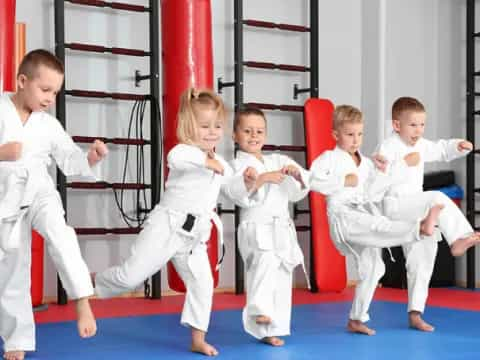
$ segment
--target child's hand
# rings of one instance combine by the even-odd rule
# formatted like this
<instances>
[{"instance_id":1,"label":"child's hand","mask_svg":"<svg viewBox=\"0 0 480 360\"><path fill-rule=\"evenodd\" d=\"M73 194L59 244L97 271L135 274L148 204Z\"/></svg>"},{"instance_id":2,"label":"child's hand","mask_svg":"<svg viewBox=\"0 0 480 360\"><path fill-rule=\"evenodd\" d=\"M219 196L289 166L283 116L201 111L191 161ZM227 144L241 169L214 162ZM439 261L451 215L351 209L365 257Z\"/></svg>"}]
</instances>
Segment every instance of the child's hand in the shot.
<instances>
[{"instance_id":1,"label":"child's hand","mask_svg":"<svg viewBox=\"0 0 480 360\"><path fill-rule=\"evenodd\" d=\"M7 161L15 161L19 159L21 157L23 145L21 142L13 141L11 142L5 143L5 144L1 146L2 150L2 160Z\"/></svg>"},{"instance_id":2,"label":"child's hand","mask_svg":"<svg viewBox=\"0 0 480 360\"><path fill-rule=\"evenodd\" d=\"M247 189L249 191L254 188L256 181L258 177L258 173L255 168L251 167L247 167L244 172L243 175L244 182Z\"/></svg>"},{"instance_id":3,"label":"child's hand","mask_svg":"<svg viewBox=\"0 0 480 360\"><path fill-rule=\"evenodd\" d=\"M211 159L215 159L215 152L213 150L209 150L207 153L207 157Z\"/></svg>"},{"instance_id":4,"label":"child's hand","mask_svg":"<svg viewBox=\"0 0 480 360\"><path fill-rule=\"evenodd\" d=\"M344 187L356 187L358 184L358 177L357 175L352 173L353 174L347 174L345 177Z\"/></svg>"},{"instance_id":5,"label":"child's hand","mask_svg":"<svg viewBox=\"0 0 480 360\"><path fill-rule=\"evenodd\" d=\"M108 149L105 143L97 139L91 145L88 152L87 158L90 166L94 165L104 158L108 153Z\"/></svg>"},{"instance_id":6,"label":"child's hand","mask_svg":"<svg viewBox=\"0 0 480 360\"><path fill-rule=\"evenodd\" d=\"M466 140L463 140L459 142L457 146L458 150L458 151L462 152L463 151L471 151L473 148L473 144L470 142Z\"/></svg>"},{"instance_id":7,"label":"child's hand","mask_svg":"<svg viewBox=\"0 0 480 360\"><path fill-rule=\"evenodd\" d=\"M301 173L299 168L294 165L288 165L279 170L284 174L290 176L291 176L301 184L302 188L305 188L305 185L302 178Z\"/></svg>"},{"instance_id":8,"label":"child's hand","mask_svg":"<svg viewBox=\"0 0 480 360\"><path fill-rule=\"evenodd\" d=\"M372 156L372 159L374 163L376 168L380 171L385 173L388 165L388 160L383 156L377 153Z\"/></svg>"},{"instance_id":9,"label":"child's hand","mask_svg":"<svg viewBox=\"0 0 480 360\"><path fill-rule=\"evenodd\" d=\"M284 180L285 176L281 171L281 170L278 171L266 172L259 175L258 178L260 184L266 183L279 184Z\"/></svg>"},{"instance_id":10,"label":"child's hand","mask_svg":"<svg viewBox=\"0 0 480 360\"><path fill-rule=\"evenodd\" d=\"M404 158L404 160L409 167L413 167L418 165L420 161L420 156L419 152L414 152L407 154Z\"/></svg>"},{"instance_id":11,"label":"child's hand","mask_svg":"<svg viewBox=\"0 0 480 360\"><path fill-rule=\"evenodd\" d=\"M219 161L214 158L212 158L210 154L207 154L206 164L206 168L207 168L213 171L218 174L223 175L224 173L224 168L220 161Z\"/></svg>"},{"instance_id":12,"label":"child's hand","mask_svg":"<svg viewBox=\"0 0 480 360\"><path fill-rule=\"evenodd\" d=\"M286 175L291 176L298 181L301 181L301 175L300 171L296 166L292 165L286 165L288 166L284 166L280 171L282 174Z\"/></svg>"}]
</instances>

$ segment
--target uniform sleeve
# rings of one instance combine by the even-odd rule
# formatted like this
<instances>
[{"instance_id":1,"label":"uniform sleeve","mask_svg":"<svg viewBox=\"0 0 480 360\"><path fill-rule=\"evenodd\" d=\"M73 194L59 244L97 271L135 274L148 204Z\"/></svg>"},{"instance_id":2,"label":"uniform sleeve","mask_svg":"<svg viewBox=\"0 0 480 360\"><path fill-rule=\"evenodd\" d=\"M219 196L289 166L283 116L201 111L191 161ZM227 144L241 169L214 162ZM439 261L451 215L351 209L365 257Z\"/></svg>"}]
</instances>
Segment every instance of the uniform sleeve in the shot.
<instances>
[{"instance_id":1,"label":"uniform sleeve","mask_svg":"<svg viewBox=\"0 0 480 360\"><path fill-rule=\"evenodd\" d=\"M387 160L389 164L392 164L395 160L396 156L396 152L394 146L386 141L384 141L378 145L373 154L377 154L382 156Z\"/></svg>"},{"instance_id":2,"label":"uniform sleeve","mask_svg":"<svg viewBox=\"0 0 480 360\"><path fill-rule=\"evenodd\" d=\"M327 196L331 195L343 189L345 180L343 174L335 174L333 170L333 166L330 152L325 152L314 160L311 166L310 171L310 189L316 192L322 193Z\"/></svg>"},{"instance_id":3,"label":"uniform sleeve","mask_svg":"<svg viewBox=\"0 0 480 360\"><path fill-rule=\"evenodd\" d=\"M226 196L238 206L247 208L256 206L263 201L266 193L264 187L252 192L247 189L243 177L243 173L247 167L247 164L240 164L234 161L230 163L232 166L227 165L231 172L231 175L227 177L225 182L222 186L221 191Z\"/></svg>"},{"instance_id":4,"label":"uniform sleeve","mask_svg":"<svg viewBox=\"0 0 480 360\"><path fill-rule=\"evenodd\" d=\"M388 162L386 172L390 178L391 182L396 184L405 181L405 175L408 169L408 166L403 158L400 157L396 148L394 142L390 141L387 140L377 146L377 150L373 153L383 156ZM377 173L382 173L377 170L375 169Z\"/></svg>"},{"instance_id":5,"label":"uniform sleeve","mask_svg":"<svg viewBox=\"0 0 480 360\"><path fill-rule=\"evenodd\" d=\"M51 125L52 137L52 150L51 154L58 166L66 176L71 176L76 175L88 178L93 181L97 180L98 178L92 170L88 162L87 155L81 148L74 143L72 139L65 131L56 119L52 119Z\"/></svg>"},{"instance_id":6,"label":"uniform sleeve","mask_svg":"<svg viewBox=\"0 0 480 360\"><path fill-rule=\"evenodd\" d=\"M434 141L423 139L424 150L424 154L423 154L425 162L444 161L450 161L463 156L469 153L469 151L458 151L458 144L463 140L459 139L442 140Z\"/></svg>"},{"instance_id":7,"label":"uniform sleeve","mask_svg":"<svg viewBox=\"0 0 480 360\"><path fill-rule=\"evenodd\" d=\"M311 173L303 168L296 162L292 159L286 156L281 156L282 167L292 165L299 169L302 181L304 186L298 181L291 176L287 176L284 181L280 185L282 189L287 192L288 198L290 202L296 202L301 200L307 195L310 190L310 181Z\"/></svg>"},{"instance_id":8,"label":"uniform sleeve","mask_svg":"<svg viewBox=\"0 0 480 360\"><path fill-rule=\"evenodd\" d=\"M364 158L364 161L367 161L369 169L368 176L366 181L364 185L364 192L365 200L371 202L379 202L384 196L392 184L392 178L391 174L382 172L376 168L374 164L370 159Z\"/></svg>"},{"instance_id":9,"label":"uniform sleeve","mask_svg":"<svg viewBox=\"0 0 480 360\"><path fill-rule=\"evenodd\" d=\"M183 144L178 144L170 150L167 156L167 163L169 168L182 171L206 166L207 154L202 151L197 147Z\"/></svg>"}]
</instances>

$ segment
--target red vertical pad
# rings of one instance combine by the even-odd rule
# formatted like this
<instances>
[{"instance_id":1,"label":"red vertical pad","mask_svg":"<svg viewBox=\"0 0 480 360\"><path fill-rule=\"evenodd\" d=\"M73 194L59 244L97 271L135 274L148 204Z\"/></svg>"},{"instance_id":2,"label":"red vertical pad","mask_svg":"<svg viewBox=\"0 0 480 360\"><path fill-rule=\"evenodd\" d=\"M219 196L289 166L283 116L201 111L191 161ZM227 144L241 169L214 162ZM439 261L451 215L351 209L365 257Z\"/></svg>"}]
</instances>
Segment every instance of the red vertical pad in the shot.
<instances>
[{"instance_id":1,"label":"red vertical pad","mask_svg":"<svg viewBox=\"0 0 480 360\"><path fill-rule=\"evenodd\" d=\"M15 16L16 0L0 0L0 92L5 91L14 91L14 76L15 44Z\"/></svg>"},{"instance_id":2,"label":"red vertical pad","mask_svg":"<svg viewBox=\"0 0 480 360\"><path fill-rule=\"evenodd\" d=\"M326 208L326 204L325 197L319 193L311 192L310 197L311 220L312 230L312 256L314 259L314 267L316 283L319 291L341 291L346 287L347 279L345 257L340 254L335 247L330 237ZM332 135L332 117L334 109L333 103L325 99L312 99L306 101L304 109L304 116L306 140L307 158L307 166L310 168L313 161L323 152L335 148L335 141Z\"/></svg>"},{"instance_id":3,"label":"red vertical pad","mask_svg":"<svg viewBox=\"0 0 480 360\"><path fill-rule=\"evenodd\" d=\"M164 134L164 152L165 156L178 142L176 136L177 116L180 95L190 86L213 89L213 64L211 7L210 0L162 0L161 5L163 90ZM217 240L216 231L212 229L212 234L208 244L208 252L214 278L214 286L218 285L218 273L215 269L217 258ZM169 287L176 291L185 292L185 286L170 262L168 268Z\"/></svg>"},{"instance_id":4,"label":"red vertical pad","mask_svg":"<svg viewBox=\"0 0 480 360\"><path fill-rule=\"evenodd\" d=\"M31 249L32 253L31 260L31 292L32 304L34 307L42 304L43 298L44 274L44 241L41 235L39 235L36 231L32 231L32 242Z\"/></svg>"}]
</instances>

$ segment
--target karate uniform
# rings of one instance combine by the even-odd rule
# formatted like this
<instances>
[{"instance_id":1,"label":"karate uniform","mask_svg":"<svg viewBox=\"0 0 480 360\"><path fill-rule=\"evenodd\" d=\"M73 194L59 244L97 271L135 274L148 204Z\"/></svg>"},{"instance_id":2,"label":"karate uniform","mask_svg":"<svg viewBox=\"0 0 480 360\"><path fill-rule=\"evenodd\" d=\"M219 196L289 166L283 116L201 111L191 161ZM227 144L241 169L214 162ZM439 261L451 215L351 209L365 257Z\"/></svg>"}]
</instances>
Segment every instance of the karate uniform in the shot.
<instances>
[{"instance_id":1,"label":"karate uniform","mask_svg":"<svg viewBox=\"0 0 480 360\"><path fill-rule=\"evenodd\" d=\"M386 270L381 255L381 248L395 246L420 240L419 231L420 221L424 214L410 221L392 221L381 214L379 203L393 181L391 175L382 173L376 170L371 160L359 154L361 159L358 167L350 154L338 147L331 151L326 151L312 162L311 170L311 190L323 193L327 198L327 211L331 237L336 247L342 255L352 254L360 277L356 287L352 307L350 313L350 319L365 322L369 320L368 310L378 283ZM358 178L358 183L356 187L344 187L345 178L346 174L355 174ZM407 165L398 163L399 167Z\"/></svg>"},{"instance_id":2,"label":"karate uniform","mask_svg":"<svg viewBox=\"0 0 480 360\"><path fill-rule=\"evenodd\" d=\"M44 112L33 112L23 125L9 95L0 96L0 145L16 140L23 144L21 158L16 161L0 161L0 236L0 335L4 342L4 351L18 350L35 351L35 333L30 292L31 236L32 227L44 237L49 252L68 295L75 299L93 295L93 290L88 269L82 258L74 230L66 224L61 200L54 183L48 172L52 157L65 175L79 175L96 179L89 166L86 155L72 140L66 133L57 119Z\"/></svg>"},{"instance_id":3,"label":"karate uniform","mask_svg":"<svg viewBox=\"0 0 480 360\"><path fill-rule=\"evenodd\" d=\"M96 276L96 294L102 298L111 297L133 289L164 266L171 259L187 290L181 320L182 325L189 326L206 332L208 328L213 294L213 280L207 252L206 244L210 237L211 227L211 219L215 223L219 237L219 247L223 248L223 235L222 224L214 210L220 190L230 197L230 191L239 191L236 197L242 197L241 193L246 193L243 177L238 177L238 188L228 183L233 179L231 168L219 155L215 154L215 158L224 166L224 176L220 175L205 167L207 154L194 145L178 144L170 151L167 157L169 172L163 197L150 214L141 232L132 247L130 255L121 265L110 268Z\"/></svg>"},{"instance_id":4,"label":"karate uniform","mask_svg":"<svg viewBox=\"0 0 480 360\"><path fill-rule=\"evenodd\" d=\"M289 214L288 203L301 200L310 191L307 187L302 189L301 185L289 175L279 184L265 184L249 199L235 199L242 207L240 214L240 224L238 228L239 249L246 268L246 282L247 302L242 314L244 328L246 332L258 339L275 336L290 335L291 304L292 290L292 274L295 267L302 264L305 271L303 255L297 241L296 228ZM253 167L260 174L265 172L276 171L287 165L295 165L300 171L304 183L308 185L310 174L288 157L279 154L263 155L261 161L254 156L240 150L232 163L235 173L240 175L248 167ZM255 320L258 315L268 316L272 320L271 324L257 324Z\"/></svg>"},{"instance_id":5,"label":"karate uniform","mask_svg":"<svg viewBox=\"0 0 480 360\"><path fill-rule=\"evenodd\" d=\"M396 132L391 135L378 146L378 153L387 158L390 163L403 159L409 153L416 152L420 153L420 163L416 166L403 168L403 170L397 171L396 177L403 181L391 187L384 198L384 210L386 215L392 219L407 220L414 218L436 204L444 204L438 219L438 227L450 246L456 240L472 233L473 229L459 208L445 195L438 191L423 191L424 163L436 161L450 161L469 153L458 151L458 144L460 140L455 139L433 142L422 138L413 146L407 145ZM409 300L408 311L416 311L423 312L427 301L429 283L433 270L438 247L437 240L442 240L438 235L435 239L410 244L403 246L406 263Z\"/></svg>"}]
</instances>

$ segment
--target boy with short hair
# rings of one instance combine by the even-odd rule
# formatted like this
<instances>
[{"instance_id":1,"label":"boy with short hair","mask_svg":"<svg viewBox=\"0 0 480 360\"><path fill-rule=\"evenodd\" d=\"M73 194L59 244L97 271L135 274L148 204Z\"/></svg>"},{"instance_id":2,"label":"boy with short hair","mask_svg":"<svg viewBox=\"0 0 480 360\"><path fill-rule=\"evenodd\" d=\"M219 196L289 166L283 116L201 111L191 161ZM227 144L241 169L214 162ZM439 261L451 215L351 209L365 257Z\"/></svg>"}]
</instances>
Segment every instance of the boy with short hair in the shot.
<instances>
[{"instance_id":1,"label":"boy with short hair","mask_svg":"<svg viewBox=\"0 0 480 360\"><path fill-rule=\"evenodd\" d=\"M0 334L4 344L4 358L8 360L23 360L26 351L35 351L35 330L30 293L30 278L31 228L36 229L46 240L47 247L68 295L76 301L78 329L80 337L90 337L96 334L96 323L87 298L94 293L88 269L82 258L74 230L65 223L62 201L48 172L52 157L66 175L78 175L94 178L91 168L107 154L107 148L103 142L96 140L86 154L75 144L56 119L44 111L54 104L56 95L62 87L64 76L63 64L53 55L46 50L34 50L26 55L17 71L18 89L13 95L5 94L0 97L0 197L2 205L0 212Z\"/></svg>"},{"instance_id":2,"label":"boy with short hair","mask_svg":"<svg viewBox=\"0 0 480 360\"><path fill-rule=\"evenodd\" d=\"M395 101L392 107L392 117L393 133L380 144L377 152L390 162L394 162L408 154L415 158L415 165L404 169L397 174L400 181L391 187L384 198L384 210L387 217L400 220L408 220L422 212L433 202L437 204L443 204L444 208L438 219L438 227L448 243L453 256L462 256L468 248L480 242L480 236L473 229L463 214L452 200L439 191L423 191L424 162L449 161L464 156L472 150L472 144L468 141L460 139L440 140L434 142L423 138L426 118L426 112L422 103L415 98L407 97L401 97ZM430 279L433 271L438 246L437 241L433 240L408 244L402 247L406 260L409 301L408 309L410 326L416 329L424 331L433 331L434 327L425 322L421 316L425 307Z\"/></svg>"},{"instance_id":3,"label":"boy with short hair","mask_svg":"<svg viewBox=\"0 0 480 360\"><path fill-rule=\"evenodd\" d=\"M237 174L243 174L246 181L251 180L249 198L235 198L241 207L238 231L238 246L246 268L246 304L241 315L245 331L262 342L274 346L284 346L284 341L281 337L290 335L293 272L296 266L302 265L305 271L303 255L297 240L295 225L289 214L289 202L297 202L307 195L309 174L293 160L282 154L266 154L261 151L267 137L267 122L265 114L259 109L246 107L235 113L233 138L239 147L236 158L232 162L232 167Z\"/></svg>"}]
</instances>

